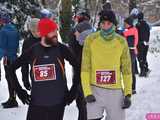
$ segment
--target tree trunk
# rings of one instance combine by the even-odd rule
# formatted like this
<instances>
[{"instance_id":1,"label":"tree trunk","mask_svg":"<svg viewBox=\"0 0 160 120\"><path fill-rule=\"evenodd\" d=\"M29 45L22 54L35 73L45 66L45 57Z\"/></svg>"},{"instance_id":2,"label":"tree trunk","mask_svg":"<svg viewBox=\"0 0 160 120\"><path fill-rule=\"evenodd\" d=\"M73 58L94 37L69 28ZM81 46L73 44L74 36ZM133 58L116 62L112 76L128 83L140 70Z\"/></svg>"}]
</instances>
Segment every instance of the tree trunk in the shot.
<instances>
[{"instance_id":1,"label":"tree trunk","mask_svg":"<svg viewBox=\"0 0 160 120\"><path fill-rule=\"evenodd\" d=\"M41 1L43 6L46 6L46 0L43 0Z\"/></svg>"},{"instance_id":2,"label":"tree trunk","mask_svg":"<svg viewBox=\"0 0 160 120\"><path fill-rule=\"evenodd\" d=\"M62 11L60 13L60 24L61 22L60 30L60 34L63 42L68 43L69 41L69 35L71 28L72 14L72 1L70 0L62 0Z\"/></svg>"}]
</instances>

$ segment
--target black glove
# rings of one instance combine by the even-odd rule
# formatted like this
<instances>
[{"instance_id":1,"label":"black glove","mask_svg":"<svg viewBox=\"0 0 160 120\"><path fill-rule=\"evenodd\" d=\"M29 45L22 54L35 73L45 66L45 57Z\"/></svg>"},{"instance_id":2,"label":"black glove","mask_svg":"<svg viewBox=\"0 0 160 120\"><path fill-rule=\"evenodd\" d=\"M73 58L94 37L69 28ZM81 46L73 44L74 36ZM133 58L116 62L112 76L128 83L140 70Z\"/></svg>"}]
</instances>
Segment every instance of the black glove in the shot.
<instances>
[{"instance_id":1,"label":"black glove","mask_svg":"<svg viewBox=\"0 0 160 120\"><path fill-rule=\"evenodd\" d=\"M24 104L29 104L31 100L31 98L29 94L28 94L26 90L21 89L17 91L17 94L19 98L22 102Z\"/></svg>"},{"instance_id":2,"label":"black glove","mask_svg":"<svg viewBox=\"0 0 160 120\"><path fill-rule=\"evenodd\" d=\"M28 90L30 91L31 89L31 84L29 83L29 79L27 82L23 82L24 87Z\"/></svg>"},{"instance_id":3,"label":"black glove","mask_svg":"<svg viewBox=\"0 0 160 120\"><path fill-rule=\"evenodd\" d=\"M128 96L125 96L122 107L122 109L126 109L130 107L131 105L131 95L126 95Z\"/></svg>"},{"instance_id":4,"label":"black glove","mask_svg":"<svg viewBox=\"0 0 160 120\"><path fill-rule=\"evenodd\" d=\"M77 91L77 86L72 86L72 87L69 92L68 92L66 96L65 101L67 105L70 105L76 97Z\"/></svg>"},{"instance_id":5,"label":"black glove","mask_svg":"<svg viewBox=\"0 0 160 120\"><path fill-rule=\"evenodd\" d=\"M87 103L92 103L96 101L96 100L95 96L91 95L90 95L85 98Z\"/></svg>"}]
</instances>

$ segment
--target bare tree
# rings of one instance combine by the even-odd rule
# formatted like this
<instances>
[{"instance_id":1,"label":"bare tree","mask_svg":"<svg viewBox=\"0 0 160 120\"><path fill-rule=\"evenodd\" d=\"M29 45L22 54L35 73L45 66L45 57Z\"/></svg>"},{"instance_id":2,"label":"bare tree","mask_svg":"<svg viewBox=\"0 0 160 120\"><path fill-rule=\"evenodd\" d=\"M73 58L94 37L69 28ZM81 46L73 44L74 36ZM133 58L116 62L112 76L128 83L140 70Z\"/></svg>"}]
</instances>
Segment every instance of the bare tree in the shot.
<instances>
[{"instance_id":1,"label":"bare tree","mask_svg":"<svg viewBox=\"0 0 160 120\"><path fill-rule=\"evenodd\" d=\"M46 0L41 0L42 5L45 6L46 6Z\"/></svg>"},{"instance_id":2,"label":"bare tree","mask_svg":"<svg viewBox=\"0 0 160 120\"><path fill-rule=\"evenodd\" d=\"M135 0L129 0L129 14L132 10L132 9L137 7L137 1Z\"/></svg>"}]
</instances>

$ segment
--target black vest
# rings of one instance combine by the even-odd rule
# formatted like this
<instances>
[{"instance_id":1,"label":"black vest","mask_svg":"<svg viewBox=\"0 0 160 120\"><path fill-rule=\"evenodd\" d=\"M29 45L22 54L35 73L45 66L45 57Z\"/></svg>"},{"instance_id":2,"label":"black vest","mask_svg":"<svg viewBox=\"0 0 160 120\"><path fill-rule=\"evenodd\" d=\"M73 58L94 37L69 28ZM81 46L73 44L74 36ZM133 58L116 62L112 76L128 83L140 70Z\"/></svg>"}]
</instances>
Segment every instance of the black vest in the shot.
<instances>
[{"instance_id":1,"label":"black vest","mask_svg":"<svg viewBox=\"0 0 160 120\"><path fill-rule=\"evenodd\" d=\"M59 46L46 48L41 46L39 43L32 48L31 56L30 54L31 59L30 63L32 68L32 72L31 76L32 82L32 87L31 96L32 102L31 104L39 106L53 106L58 104L62 104L65 102L64 99L68 91L67 84L64 67L64 58L62 58L61 53L60 47Z\"/></svg>"}]
</instances>

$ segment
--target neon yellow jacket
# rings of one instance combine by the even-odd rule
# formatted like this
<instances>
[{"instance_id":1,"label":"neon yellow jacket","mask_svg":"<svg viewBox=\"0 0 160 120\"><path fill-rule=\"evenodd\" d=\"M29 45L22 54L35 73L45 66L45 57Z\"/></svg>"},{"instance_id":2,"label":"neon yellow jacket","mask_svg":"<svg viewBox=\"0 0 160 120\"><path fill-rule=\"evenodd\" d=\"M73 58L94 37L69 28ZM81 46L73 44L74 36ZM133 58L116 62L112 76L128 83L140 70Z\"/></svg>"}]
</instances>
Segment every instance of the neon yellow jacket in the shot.
<instances>
[{"instance_id":1,"label":"neon yellow jacket","mask_svg":"<svg viewBox=\"0 0 160 120\"><path fill-rule=\"evenodd\" d=\"M81 78L82 86L84 93L85 97L89 95L92 95L92 91L91 86L95 86L108 89L123 89L124 93L124 95L132 94L132 77L131 64L131 60L128 45L125 39L121 36L117 34L116 33L112 40L107 40L109 41L103 40L103 39L100 34L100 32L97 32L92 34L87 37L84 44L82 57L81 74ZM99 70L102 71L106 71L110 70L111 71L115 71L116 76L115 74L116 82L113 84L99 84L97 81L97 74Z\"/></svg>"}]
</instances>

